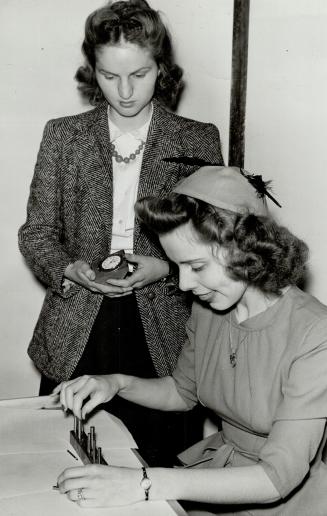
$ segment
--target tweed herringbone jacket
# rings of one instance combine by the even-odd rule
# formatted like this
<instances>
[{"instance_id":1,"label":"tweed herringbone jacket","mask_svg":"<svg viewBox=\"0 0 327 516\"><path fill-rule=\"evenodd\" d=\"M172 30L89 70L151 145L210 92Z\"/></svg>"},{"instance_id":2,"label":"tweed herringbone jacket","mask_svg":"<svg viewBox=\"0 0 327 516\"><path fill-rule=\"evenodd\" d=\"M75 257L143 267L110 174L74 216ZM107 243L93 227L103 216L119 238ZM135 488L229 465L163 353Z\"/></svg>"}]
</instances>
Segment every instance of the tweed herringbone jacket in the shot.
<instances>
[{"instance_id":1,"label":"tweed herringbone jacket","mask_svg":"<svg viewBox=\"0 0 327 516\"><path fill-rule=\"evenodd\" d=\"M63 274L68 264L80 259L92 264L110 252L113 203L112 165L109 147L110 138L107 115L107 103L85 113L49 121L45 127L29 195L26 223L19 229L19 245L22 253L34 273L47 287L45 299L28 351L37 368L47 376L58 381L69 379L83 352L103 297L77 285L64 294L62 287ZM181 156L197 156L211 162L224 163L221 154L218 129L214 126L187 119L168 112L155 101L154 109L143 157L138 193L139 198L148 195L163 196L170 191L178 180L194 171L194 167L163 162L162 157ZM189 314L189 307L183 295L177 291L170 296L165 283L162 279L135 292L149 350L159 376L170 374L174 367L185 337L184 326ZM146 232L136 221L134 237L134 253L164 258L164 254L155 238Z\"/></svg>"}]
</instances>

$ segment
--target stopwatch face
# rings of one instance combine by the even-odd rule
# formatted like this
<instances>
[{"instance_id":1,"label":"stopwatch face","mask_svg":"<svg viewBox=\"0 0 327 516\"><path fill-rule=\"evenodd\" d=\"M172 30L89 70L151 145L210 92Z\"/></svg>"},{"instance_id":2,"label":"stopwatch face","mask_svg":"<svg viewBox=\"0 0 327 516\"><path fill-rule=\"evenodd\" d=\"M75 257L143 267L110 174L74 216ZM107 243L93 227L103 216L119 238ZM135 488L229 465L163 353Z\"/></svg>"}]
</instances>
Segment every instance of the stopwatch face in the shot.
<instances>
[{"instance_id":1,"label":"stopwatch face","mask_svg":"<svg viewBox=\"0 0 327 516\"><path fill-rule=\"evenodd\" d=\"M104 260L101 264L102 269L105 270L110 271L118 267L120 264L122 260L121 256L115 255L114 256L110 256Z\"/></svg>"}]
</instances>

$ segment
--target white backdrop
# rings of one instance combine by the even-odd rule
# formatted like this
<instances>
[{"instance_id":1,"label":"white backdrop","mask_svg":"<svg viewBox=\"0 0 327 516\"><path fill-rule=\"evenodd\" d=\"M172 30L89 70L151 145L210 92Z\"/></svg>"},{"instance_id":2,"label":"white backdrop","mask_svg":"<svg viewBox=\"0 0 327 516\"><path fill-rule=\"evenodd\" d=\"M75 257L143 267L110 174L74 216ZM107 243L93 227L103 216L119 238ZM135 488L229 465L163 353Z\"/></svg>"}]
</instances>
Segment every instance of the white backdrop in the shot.
<instances>
[{"instance_id":1,"label":"white backdrop","mask_svg":"<svg viewBox=\"0 0 327 516\"><path fill-rule=\"evenodd\" d=\"M327 244L326 214L327 170L327 99L327 2L323 0L251 0L249 42L249 51L245 161L245 166L273 180L275 196L283 206L283 210L274 210L282 221L310 245L310 279L307 289L327 305L327 279L326 266Z\"/></svg>"}]
</instances>

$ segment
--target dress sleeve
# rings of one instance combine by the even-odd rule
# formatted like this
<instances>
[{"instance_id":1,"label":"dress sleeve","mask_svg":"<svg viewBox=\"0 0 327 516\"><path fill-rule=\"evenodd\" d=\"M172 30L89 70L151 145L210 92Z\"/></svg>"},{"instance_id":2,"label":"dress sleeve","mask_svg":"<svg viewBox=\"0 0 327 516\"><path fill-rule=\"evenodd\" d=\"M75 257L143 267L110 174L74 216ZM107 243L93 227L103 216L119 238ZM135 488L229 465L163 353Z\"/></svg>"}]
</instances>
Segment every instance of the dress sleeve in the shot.
<instances>
[{"instance_id":1,"label":"dress sleeve","mask_svg":"<svg viewBox=\"0 0 327 516\"><path fill-rule=\"evenodd\" d=\"M24 225L19 229L19 247L28 264L36 276L45 284L64 297L72 295L80 287L74 286L66 292L62 287L63 274L71 259L61 241L62 228L61 217L61 161L61 141L54 121L49 121L45 127L31 186L27 209L27 219Z\"/></svg>"},{"instance_id":2,"label":"dress sleeve","mask_svg":"<svg viewBox=\"0 0 327 516\"><path fill-rule=\"evenodd\" d=\"M178 392L190 409L196 405L198 401L197 394L195 372L195 363L194 340L194 316L193 313L187 323L186 328L187 338L180 355L175 369L172 375L175 381Z\"/></svg>"},{"instance_id":3,"label":"dress sleeve","mask_svg":"<svg viewBox=\"0 0 327 516\"><path fill-rule=\"evenodd\" d=\"M304 336L298 348L282 381L282 401L277 408L274 418L272 429L267 440L260 453L261 464L283 498L287 495L301 483L308 472L322 439L327 415L327 321L324 319L314 322Z\"/></svg>"},{"instance_id":4,"label":"dress sleeve","mask_svg":"<svg viewBox=\"0 0 327 516\"><path fill-rule=\"evenodd\" d=\"M300 421L299 419L295 421L284 420L275 422L267 440L260 452L259 458L259 462L274 485L283 499L298 486L299 486L309 471L310 465L316 454L323 437L326 419L308 419Z\"/></svg>"},{"instance_id":5,"label":"dress sleeve","mask_svg":"<svg viewBox=\"0 0 327 516\"><path fill-rule=\"evenodd\" d=\"M299 346L297 352L290 363L289 368L282 382L282 389L283 401L279 405L274 416L274 420L290 420L319 418L323 418L327 417L327 319L322 319L313 323L307 332Z\"/></svg>"}]
</instances>

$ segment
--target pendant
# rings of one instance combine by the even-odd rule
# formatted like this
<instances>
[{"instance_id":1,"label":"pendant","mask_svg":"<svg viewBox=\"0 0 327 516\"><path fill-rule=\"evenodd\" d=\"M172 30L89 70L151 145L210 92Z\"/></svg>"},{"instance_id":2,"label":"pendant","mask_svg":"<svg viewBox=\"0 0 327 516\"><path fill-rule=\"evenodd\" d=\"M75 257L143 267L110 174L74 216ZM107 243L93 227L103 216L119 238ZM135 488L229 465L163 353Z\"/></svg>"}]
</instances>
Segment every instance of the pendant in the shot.
<instances>
[{"instance_id":1,"label":"pendant","mask_svg":"<svg viewBox=\"0 0 327 516\"><path fill-rule=\"evenodd\" d=\"M234 368L236 365L236 352L232 352L229 357L230 359L231 366Z\"/></svg>"}]
</instances>

